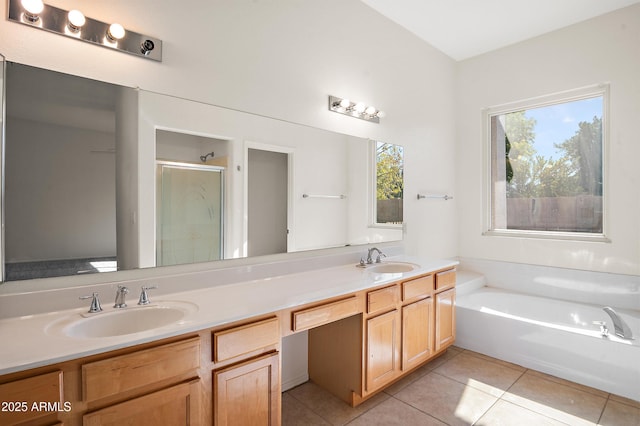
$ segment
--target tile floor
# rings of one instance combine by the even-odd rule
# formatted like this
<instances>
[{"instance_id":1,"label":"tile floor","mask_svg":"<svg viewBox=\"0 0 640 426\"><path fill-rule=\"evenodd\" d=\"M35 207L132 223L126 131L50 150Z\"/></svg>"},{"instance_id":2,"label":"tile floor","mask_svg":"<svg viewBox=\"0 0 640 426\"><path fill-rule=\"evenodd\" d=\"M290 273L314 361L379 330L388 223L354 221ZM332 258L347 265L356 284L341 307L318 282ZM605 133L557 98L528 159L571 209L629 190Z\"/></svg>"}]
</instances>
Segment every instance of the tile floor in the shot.
<instances>
[{"instance_id":1,"label":"tile floor","mask_svg":"<svg viewBox=\"0 0 640 426\"><path fill-rule=\"evenodd\" d=\"M640 426L640 403L473 352L453 347L439 358L429 363L354 409L309 381L282 394L282 422L283 426L302 425L306 426L321 425L404 425L573 425L597 425Z\"/></svg>"}]
</instances>

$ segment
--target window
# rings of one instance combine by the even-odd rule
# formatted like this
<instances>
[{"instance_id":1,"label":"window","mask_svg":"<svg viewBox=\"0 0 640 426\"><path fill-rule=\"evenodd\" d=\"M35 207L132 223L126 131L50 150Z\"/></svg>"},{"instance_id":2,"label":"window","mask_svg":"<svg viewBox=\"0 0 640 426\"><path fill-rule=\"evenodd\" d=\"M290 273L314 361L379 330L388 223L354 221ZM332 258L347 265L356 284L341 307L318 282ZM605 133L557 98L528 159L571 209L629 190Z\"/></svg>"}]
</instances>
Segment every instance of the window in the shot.
<instances>
[{"instance_id":1,"label":"window","mask_svg":"<svg viewBox=\"0 0 640 426\"><path fill-rule=\"evenodd\" d=\"M487 119L490 148L490 174L491 180L489 233L573 238L603 236L604 197L603 165L605 116L607 93L607 88L598 87L564 94L547 98L537 102L525 102L488 110Z\"/></svg>"},{"instance_id":2,"label":"window","mask_svg":"<svg viewBox=\"0 0 640 426\"><path fill-rule=\"evenodd\" d=\"M373 204L373 208L374 226L387 226L396 227L402 225L403 215L403 146L376 141L372 141L375 154L373 160L375 164L375 178Z\"/></svg>"}]
</instances>

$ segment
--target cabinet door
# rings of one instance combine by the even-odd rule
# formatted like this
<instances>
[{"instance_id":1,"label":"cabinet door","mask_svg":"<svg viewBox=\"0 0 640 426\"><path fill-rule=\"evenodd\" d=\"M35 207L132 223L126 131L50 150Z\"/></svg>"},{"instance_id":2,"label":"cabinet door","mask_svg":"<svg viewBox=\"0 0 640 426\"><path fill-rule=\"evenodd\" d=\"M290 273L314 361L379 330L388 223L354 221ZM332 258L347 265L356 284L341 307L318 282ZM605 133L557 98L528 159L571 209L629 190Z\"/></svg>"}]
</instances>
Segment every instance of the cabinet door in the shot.
<instances>
[{"instance_id":1,"label":"cabinet door","mask_svg":"<svg viewBox=\"0 0 640 426\"><path fill-rule=\"evenodd\" d=\"M399 374L400 344L400 334L399 313L396 309L387 313L367 320L366 323L366 385L366 391L370 392L377 389L384 384L395 378Z\"/></svg>"},{"instance_id":2,"label":"cabinet door","mask_svg":"<svg viewBox=\"0 0 640 426\"><path fill-rule=\"evenodd\" d=\"M435 321L436 325L436 352L452 344L455 340L455 289L451 289L436 295L436 317Z\"/></svg>"},{"instance_id":3,"label":"cabinet door","mask_svg":"<svg viewBox=\"0 0 640 426\"><path fill-rule=\"evenodd\" d=\"M275 426L280 424L280 394L279 371L279 353L273 353L213 372L214 424L218 426L239 425L271 425Z\"/></svg>"},{"instance_id":4,"label":"cabinet door","mask_svg":"<svg viewBox=\"0 0 640 426\"><path fill-rule=\"evenodd\" d=\"M198 405L199 400L198 391L200 384L199 379L194 381L173 386L169 388L111 406L83 416L83 426L99 426L140 425L159 426L163 425L170 426L195 425L200 424Z\"/></svg>"},{"instance_id":5,"label":"cabinet door","mask_svg":"<svg viewBox=\"0 0 640 426\"><path fill-rule=\"evenodd\" d=\"M402 308L402 370L405 371L412 368L426 360L433 354L434 342L434 332L433 321L434 311L432 298L427 298L411 304L407 305Z\"/></svg>"}]
</instances>

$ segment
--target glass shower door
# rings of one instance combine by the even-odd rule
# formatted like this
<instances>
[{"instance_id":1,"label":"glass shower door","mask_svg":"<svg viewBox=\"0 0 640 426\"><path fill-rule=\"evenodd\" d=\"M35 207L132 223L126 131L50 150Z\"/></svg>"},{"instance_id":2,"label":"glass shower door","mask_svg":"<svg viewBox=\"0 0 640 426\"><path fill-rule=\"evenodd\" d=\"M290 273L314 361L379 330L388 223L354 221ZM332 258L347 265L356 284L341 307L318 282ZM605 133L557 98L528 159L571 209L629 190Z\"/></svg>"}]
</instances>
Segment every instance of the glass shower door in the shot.
<instances>
[{"instance_id":1,"label":"glass shower door","mask_svg":"<svg viewBox=\"0 0 640 426\"><path fill-rule=\"evenodd\" d=\"M157 169L157 223L156 256L157 266L161 266L212 261L223 259L223 233L224 221L223 208L224 168L212 166L204 166L170 162L158 162Z\"/></svg>"}]
</instances>

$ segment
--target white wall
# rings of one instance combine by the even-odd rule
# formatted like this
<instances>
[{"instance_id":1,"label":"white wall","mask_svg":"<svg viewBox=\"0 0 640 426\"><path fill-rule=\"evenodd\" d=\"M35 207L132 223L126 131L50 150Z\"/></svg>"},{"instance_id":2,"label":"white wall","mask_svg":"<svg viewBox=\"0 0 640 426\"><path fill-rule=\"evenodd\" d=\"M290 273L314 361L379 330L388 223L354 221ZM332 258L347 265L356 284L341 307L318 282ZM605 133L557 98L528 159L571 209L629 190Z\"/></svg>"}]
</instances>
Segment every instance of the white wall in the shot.
<instances>
[{"instance_id":1,"label":"white wall","mask_svg":"<svg viewBox=\"0 0 640 426\"><path fill-rule=\"evenodd\" d=\"M640 171L640 147L637 122L640 115L640 55L637 50L640 39L640 4L459 63L458 72L456 106L457 148L456 161L459 214L459 256L629 274L640 274ZM605 82L610 82L610 121L605 170L605 211L610 243L549 240L483 236L483 150L481 109L492 106Z\"/></svg>"},{"instance_id":2,"label":"white wall","mask_svg":"<svg viewBox=\"0 0 640 426\"><path fill-rule=\"evenodd\" d=\"M406 248L412 253L438 257L457 255L455 236L457 200L435 203L419 202L413 198L420 191L454 192L454 129L453 88L455 76L455 62L357 0L330 0L321 2L229 0L176 2L168 0L151 1L74 2L51 0L50 5L66 8L79 7L90 17L106 21L118 21L131 30L156 36L163 40L163 63L156 63L0 19L0 50L8 60L229 107L340 132L404 145L406 158L406 195L405 215L407 223ZM329 93L371 103L386 111L387 116L377 125L326 111Z\"/></svg>"}]
</instances>

